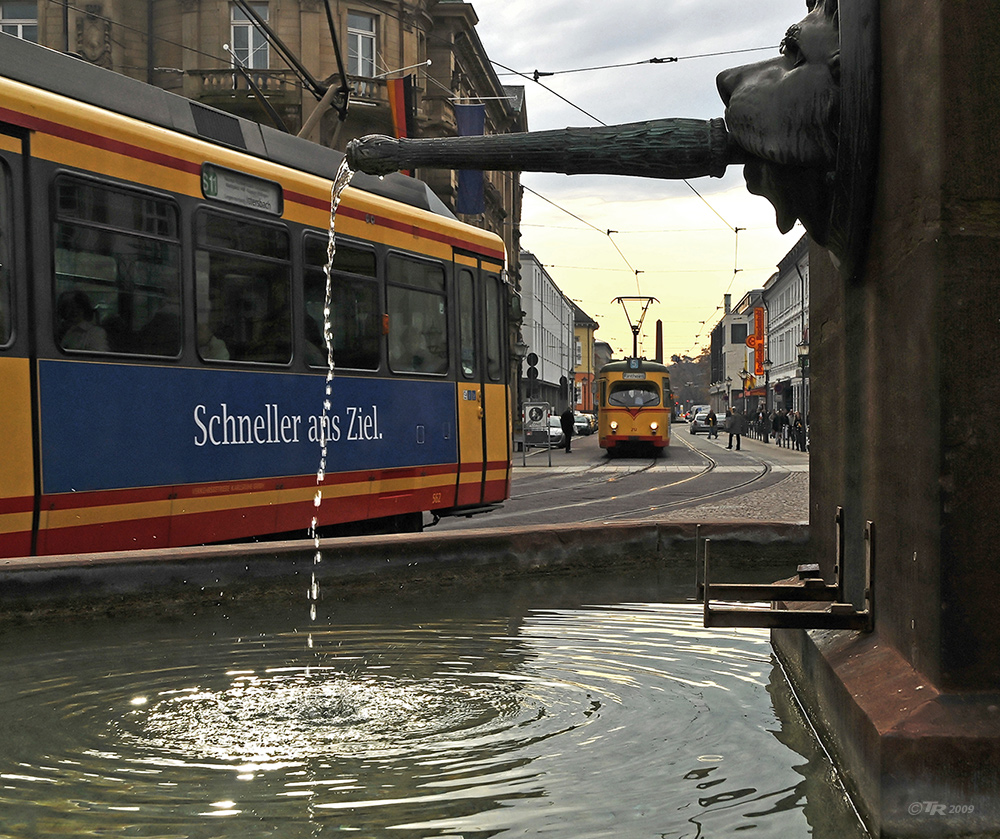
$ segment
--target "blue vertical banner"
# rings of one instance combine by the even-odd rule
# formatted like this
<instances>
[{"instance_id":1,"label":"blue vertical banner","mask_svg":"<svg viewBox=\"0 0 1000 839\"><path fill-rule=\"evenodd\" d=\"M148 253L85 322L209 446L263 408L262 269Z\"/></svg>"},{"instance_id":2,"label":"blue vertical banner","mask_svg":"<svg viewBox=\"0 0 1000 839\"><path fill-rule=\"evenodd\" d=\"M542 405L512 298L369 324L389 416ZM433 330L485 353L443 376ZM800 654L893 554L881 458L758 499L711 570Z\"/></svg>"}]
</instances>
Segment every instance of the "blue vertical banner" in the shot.
<instances>
[{"instance_id":1,"label":"blue vertical banner","mask_svg":"<svg viewBox=\"0 0 1000 839\"><path fill-rule=\"evenodd\" d=\"M476 215L484 213L485 209L484 196L484 176L482 171L470 170L459 170L458 175L458 188L456 202L456 211L461 214ZM483 136L485 128L485 105L481 104L455 105L457 127L459 136Z\"/></svg>"}]
</instances>

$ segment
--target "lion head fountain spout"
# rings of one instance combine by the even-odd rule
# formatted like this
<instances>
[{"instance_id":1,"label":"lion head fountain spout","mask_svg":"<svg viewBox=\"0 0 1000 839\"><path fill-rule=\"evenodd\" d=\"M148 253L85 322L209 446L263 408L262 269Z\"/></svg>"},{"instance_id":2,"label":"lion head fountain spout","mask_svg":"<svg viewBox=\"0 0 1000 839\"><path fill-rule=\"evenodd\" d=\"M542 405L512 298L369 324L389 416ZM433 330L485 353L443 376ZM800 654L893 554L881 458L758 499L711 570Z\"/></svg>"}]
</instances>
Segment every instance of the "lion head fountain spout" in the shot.
<instances>
[{"instance_id":1,"label":"lion head fountain spout","mask_svg":"<svg viewBox=\"0 0 1000 839\"><path fill-rule=\"evenodd\" d=\"M806 0L808 15L787 30L777 58L721 72L716 83L726 107L726 120L665 119L624 125L478 137L397 140L375 135L350 142L346 154L352 168L374 175L415 167L628 175L664 179L685 179L706 176L721 177L729 164L744 164L749 191L766 197L775 208L778 228L786 233L799 219L814 240L830 250L845 275L853 272L865 243L874 179L878 99L875 73L878 0Z\"/></svg>"},{"instance_id":2,"label":"lion head fountain spout","mask_svg":"<svg viewBox=\"0 0 1000 839\"><path fill-rule=\"evenodd\" d=\"M680 179L707 176L721 177L728 165L744 159L740 149L731 143L723 119L703 120L675 118L622 125L485 136L420 139L395 139L377 134L351 141L347 149L347 160L353 169L380 176L401 169L423 166L435 168L557 172L568 174L612 174L667 179Z\"/></svg>"}]
</instances>

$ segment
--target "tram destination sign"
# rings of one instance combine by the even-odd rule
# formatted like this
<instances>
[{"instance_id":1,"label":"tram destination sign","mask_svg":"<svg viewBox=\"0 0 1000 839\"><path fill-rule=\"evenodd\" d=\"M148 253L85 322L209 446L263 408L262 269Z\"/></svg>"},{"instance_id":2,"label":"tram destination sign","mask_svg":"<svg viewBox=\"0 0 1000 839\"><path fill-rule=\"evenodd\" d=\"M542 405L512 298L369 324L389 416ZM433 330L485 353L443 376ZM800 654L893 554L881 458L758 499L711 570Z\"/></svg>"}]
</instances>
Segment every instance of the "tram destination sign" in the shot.
<instances>
[{"instance_id":1,"label":"tram destination sign","mask_svg":"<svg viewBox=\"0 0 1000 839\"><path fill-rule=\"evenodd\" d=\"M622 374L622 380L646 380L646 372L636 372L624 371Z\"/></svg>"},{"instance_id":2,"label":"tram destination sign","mask_svg":"<svg viewBox=\"0 0 1000 839\"><path fill-rule=\"evenodd\" d=\"M206 198L247 209L255 210L278 216L283 214L283 196L280 184L210 163L203 163L201 175L202 191Z\"/></svg>"}]
</instances>

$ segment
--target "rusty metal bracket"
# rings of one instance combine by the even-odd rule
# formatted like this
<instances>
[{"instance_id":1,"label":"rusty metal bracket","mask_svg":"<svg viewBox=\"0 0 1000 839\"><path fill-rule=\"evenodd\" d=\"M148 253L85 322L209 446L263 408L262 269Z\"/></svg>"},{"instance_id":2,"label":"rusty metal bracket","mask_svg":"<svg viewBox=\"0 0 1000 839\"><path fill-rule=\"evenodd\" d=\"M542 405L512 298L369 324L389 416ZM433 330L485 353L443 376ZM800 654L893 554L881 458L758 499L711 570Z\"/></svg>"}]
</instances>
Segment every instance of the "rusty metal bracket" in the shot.
<instances>
[{"instance_id":1,"label":"rusty metal bracket","mask_svg":"<svg viewBox=\"0 0 1000 839\"><path fill-rule=\"evenodd\" d=\"M844 600L842 566L844 547L844 521L843 508L838 508L836 516L837 536L837 551L833 584L823 581L818 565L801 565L797 568L799 581L771 584L710 583L710 539L704 541L703 581L696 586L703 603L704 627L739 627L825 629L845 629L871 632L874 620L874 587L875 529L873 521L865 524L865 547L866 581L863 609L859 610ZM771 602L771 607L739 606L712 606L712 599L723 601ZM829 603L829 607L818 609L805 606L793 609L778 603Z\"/></svg>"}]
</instances>

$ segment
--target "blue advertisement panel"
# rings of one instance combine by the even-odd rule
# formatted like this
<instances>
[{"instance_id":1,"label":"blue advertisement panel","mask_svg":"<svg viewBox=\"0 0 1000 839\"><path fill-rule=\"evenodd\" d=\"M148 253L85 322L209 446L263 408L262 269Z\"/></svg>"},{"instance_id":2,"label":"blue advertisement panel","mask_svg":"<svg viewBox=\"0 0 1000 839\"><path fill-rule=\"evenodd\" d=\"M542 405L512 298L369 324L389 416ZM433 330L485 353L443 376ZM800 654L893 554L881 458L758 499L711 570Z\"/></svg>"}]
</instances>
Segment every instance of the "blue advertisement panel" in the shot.
<instances>
[{"instance_id":1,"label":"blue advertisement panel","mask_svg":"<svg viewBox=\"0 0 1000 839\"><path fill-rule=\"evenodd\" d=\"M192 369L68 361L39 362L43 493L55 493L169 485L310 474L317 472L324 435L328 442L327 473L451 463L457 460L455 389L454 383L335 377L329 407L324 416L325 376L244 371Z\"/></svg>"}]
</instances>

